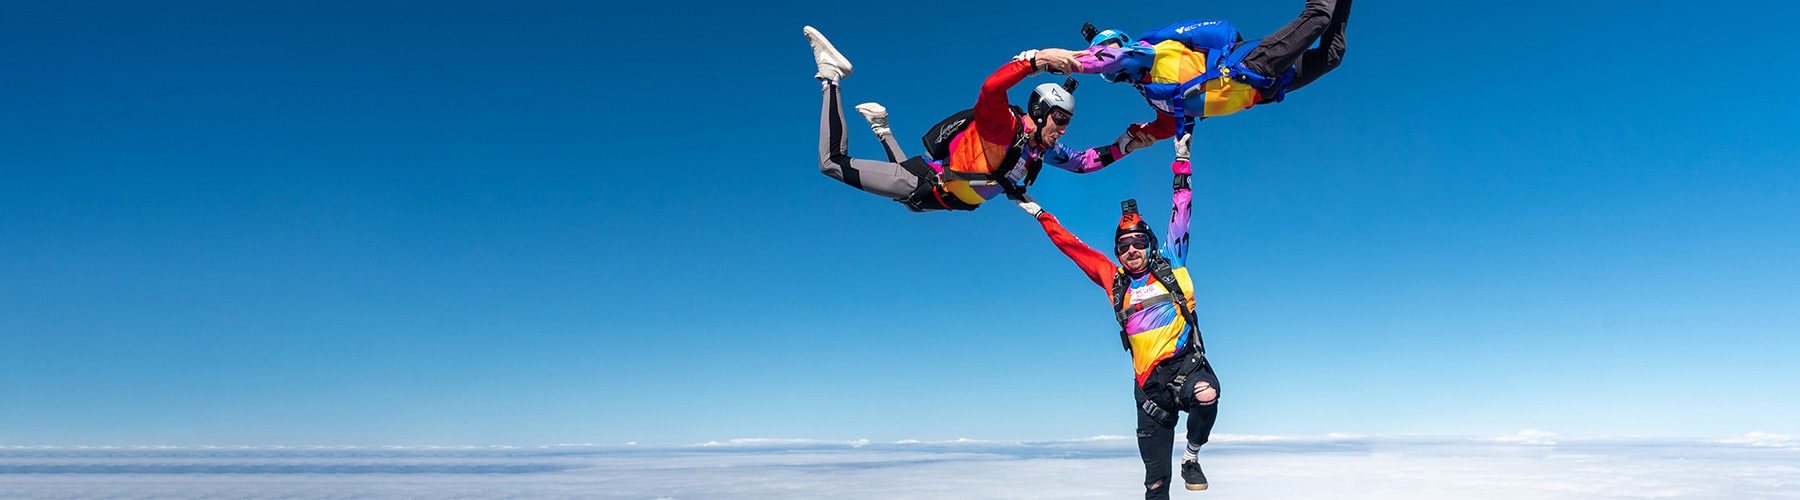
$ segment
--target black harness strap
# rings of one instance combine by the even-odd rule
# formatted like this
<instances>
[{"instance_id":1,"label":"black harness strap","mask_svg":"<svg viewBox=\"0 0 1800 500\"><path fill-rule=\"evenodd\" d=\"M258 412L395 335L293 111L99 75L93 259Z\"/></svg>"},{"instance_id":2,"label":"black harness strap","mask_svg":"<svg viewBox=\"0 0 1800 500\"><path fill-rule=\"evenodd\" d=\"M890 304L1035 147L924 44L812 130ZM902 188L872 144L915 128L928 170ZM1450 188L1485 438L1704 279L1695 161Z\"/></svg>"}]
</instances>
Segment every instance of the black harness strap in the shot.
<instances>
[{"instance_id":1,"label":"black harness strap","mask_svg":"<svg viewBox=\"0 0 1800 500\"><path fill-rule=\"evenodd\" d=\"M1116 318L1120 325L1119 333L1123 349L1130 352L1131 348L1129 340L1129 334L1126 330L1126 324L1130 312L1126 312L1125 298L1129 288L1130 282L1129 276L1122 272L1117 272L1111 291Z\"/></svg>"},{"instance_id":2,"label":"black harness strap","mask_svg":"<svg viewBox=\"0 0 1800 500\"><path fill-rule=\"evenodd\" d=\"M1153 369L1173 369L1173 376L1165 385L1177 406L1181 405L1180 392L1189 376L1207 365L1204 347L1196 314L1188 307L1186 294L1173 274L1171 265L1166 258L1154 256L1149 270L1154 279L1164 287L1168 295L1150 299L1128 307L1124 302L1130 283L1130 276L1122 270L1115 274L1112 296L1117 318L1120 324L1120 335L1123 346L1128 352L1131 348L1126 325L1129 315L1155 304L1166 301L1174 303L1178 311L1187 324L1189 337L1188 348L1179 352ZM1155 402L1140 385L1134 389L1140 402L1140 410L1158 421L1166 421L1177 415ZM1180 364L1171 367L1170 363Z\"/></svg>"},{"instance_id":3,"label":"black harness strap","mask_svg":"<svg viewBox=\"0 0 1800 500\"><path fill-rule=\"evenodd\" d=\"M1184 407L1183 394L1186 380L1195 373L1207 367L1208 363L1203 354L1192 351L1187 351L1162 362L1153 370L1172 370L1172 375L1168 381L1161 384L1161 390L1165 391L1175 408L1174 412L1157 402L1143 386L1134 387L1137 399L1141 401L1139 409L1157 420L1168 420L1175 416L1175 412Z\"/></svg>"},{"instance_id":4,"label":"black harness strap","mask_svg":"<svg viewBox=\"0 0 1800 500\"><path fill-rule=\"evenodd\" d=\"M1004 186L1012 182L1005 176L1020 161L1029 143L1029 136L1023 133L1023 123L1021 118L1015 116L1016 126L1021 133L1017 134L1014 141L1008 148L1005 156L995 172L985 173L974 173L955 171L949 168L947 161L945 170L940 174L942 180L960 180L975 183L982 183L999 184ZM1032 166L1027 164L1027 179L1031 178L1030 171ZM1037 164L1041 167L1041 162L1032 162Z\"/></svg>"},{"instance_id":5,"label":"black harness strap","mask_svg":"<svg viewBox=\"0 0 1800 500\"><path fill-rule=\"evenodd\" d=\"M1116 273L1112 292L1116 318L1121 325L1120 333L1122 344L1126 350L1130 350L1129 335L1125 328L1129 315L1162 301L1173 302L1189 328L1189 347L1204 356L1203 338L1198 325L1197 314L1188 307L1186 294L1174 276L1168 259L1159 256L1153 258L1149 271L1156 281L1168 292L1168 296L1154 298L1129 307L1125 303L1125 295L1130 285L1130 277L1123 271Z\"/></svg>"},{"instance_id":6,"label":"black harness strap","mask_svg":"<svg viewBox=\"0 0 1800 500\"><path fill-rule=\"evenodd\" d=\"M1187 295L1173 275L1171 266L1168 260L1159 256L1152 264L1151 273L1173 297L1180 298L1174 301L1178 310L1183 317L1189 328L1189 346L1203 356L1205 351L1198 325L1197 314L1188 307Z\"/></svg>"},{"instance_id":7,"label":"black harness strap","mask_svg":"<svg viewBox=\"0 0 1800 500\"><path fill-rule=\"evenodd\" d=\"M1139 409L1157 421L1168 421L1177 416L1166 410L1152 400L1146 391L1140 386L1134 387L1137 399L1141 401Z\"/></svg>"},{"instance_id":8,"label":"black harness strap","mask_svg":"<svg viewBox=\"0 0 1800 500\"><path fill-rule=\"evenodd\" d=\"M1026 194L1026 187L1034 183L1037 176L1042 167L1041 159L1034 158L1025 160L1026 174L1021 184L1013 182L1008 175L1024 156L1029 147L1031 135L1025 132L1024 119L1017 108L1013 108L1013 116L1015 120L1015 138L995 171L987 173L972 173L955 171L947 165L938 177L938 183L955 180L967 181L972 185L998 185L1010 199L1025 202L1033 200Z\"/></svg>"}]
</instances>

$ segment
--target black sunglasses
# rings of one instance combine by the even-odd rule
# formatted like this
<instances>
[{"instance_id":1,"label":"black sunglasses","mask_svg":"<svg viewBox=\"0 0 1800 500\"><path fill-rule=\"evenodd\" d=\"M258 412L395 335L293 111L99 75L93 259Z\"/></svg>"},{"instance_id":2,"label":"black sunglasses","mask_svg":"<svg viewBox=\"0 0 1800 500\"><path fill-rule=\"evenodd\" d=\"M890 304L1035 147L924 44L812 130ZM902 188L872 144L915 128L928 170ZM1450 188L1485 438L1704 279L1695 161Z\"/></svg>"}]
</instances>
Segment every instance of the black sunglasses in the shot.
<instances>
[{"instance_id":1,"label":"black sunglasses","mask_svg":"<svg viewBox=\"0 0 1800 500\"><path fill-rule=\"evenodd\" d=\"M1130 236L1121 238L1117 241L1115 249L1116 254L1125 254L1129 249L1134 248L1141 250L1146 250L1149 246L1148 238L1137 236Z\"/></svg>"},{"instance_id":2,"label":"black sunglasses","mask_svg":"<svg viewBox=\"0 0 1800 500\"><path fill-rule=\"evenodd\" d=\"M1054 114L1050 116L1050 120L1061 126L1067 126L1070 124L1072 117L1065 115L1058 115Z\"/></svg>"}]
</instances>

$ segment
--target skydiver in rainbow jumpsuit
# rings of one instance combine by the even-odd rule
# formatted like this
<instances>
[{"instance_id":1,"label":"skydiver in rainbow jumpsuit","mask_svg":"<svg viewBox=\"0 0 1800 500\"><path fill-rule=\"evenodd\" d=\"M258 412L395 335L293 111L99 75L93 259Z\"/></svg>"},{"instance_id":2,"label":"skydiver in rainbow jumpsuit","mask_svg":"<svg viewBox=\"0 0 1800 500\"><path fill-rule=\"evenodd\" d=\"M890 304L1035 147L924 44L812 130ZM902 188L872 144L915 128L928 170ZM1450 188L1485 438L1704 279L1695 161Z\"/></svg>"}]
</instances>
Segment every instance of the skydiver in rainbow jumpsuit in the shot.
<instances>
[{"instance_id":1,"label":"skydiver in rainbow jumpsuit","mask_svg":"<svg viewBox=\"0 0 1800 500\"><path fill-rule=\"evenodd\" d=\"M1092 282L1108 292L1120 330L1121 341L1132 357L1137 423L1137 443L1146 471L1144 485L1147 499L1169 499L1174 431L1181 412L1187 412L1186 447L1181 466L1181 476L1188 490L1207 490L1208 482L1198 463L1198 451L1208 440L1218 415L1219 380L1208 360L1196 322L1193 281L1187 268L1192 195L1188 180L1191 173L1188 147L1192 134L1184 134L1175 142L1176 160L1171 164L1174 186L1167 246L1157 244L1156 235L1137 213L1134 200L1130 202L1115 231L1115 264L1103 253L1088 246L1062 226L1057 219L1034 202L1019 202L1019 206L1038 221L1051 242L1075 263Z\"/></svg>"},{"instance_id":2,"label":"skydiver in rainbow jumpsuit","mask_svg":"<svg viewBox=\"0 0 1800 500\"><path fill-rule=\"evenodd\" d=\"M1153 140L1166 139L1191 128L1193 121L1232 114L1251 107L1283 100L1286 94L1310 84L1340 64L1346 47L1346 31L1352 0L1308 0L1299 17L1260 40L1245 40L1230 22L1219 20L1184 21L1142 34L1135 40L1114 29L1093 34L1087 50L1043 49L1041 53L1074 54L1078 63L1075 72L1100 75L1109 82L1132 84L1158 113L1154 121L1129 127L1128 134L1142 134Z\"/></svg>"},{"instance_id":3,"label":"skydiver in rainbow jumpsuit","mask_svg":"<svg viewBox=\"0 0 1800 500\"><path fill-rule=\"evenodd\" d=\"M850 158L839 94L839 81L852 72L852 65L815 29L809 25L802 30L812 46L824 94L820 143L820 170L824 174L861 190L897 201L916 212L940 210L971 210L1004 191L1012 198L1023 198L1022 187L1037 168L1045 164L1076 173L1087 173L1099 170L1148 142L1135 136L1121 136L1119 143L1078 151L1058 143L1074 113L1073 96L1063 87L1049 82L1035 88L1024 113L1008 104L1007 90L1031 75L1046 69L1065 73L1074 65L1070 51L1036 58L1030 50L999 68L983 82L969 123L950 139L947 158L920 156L905 159L888 126L886 110L874 102L857 106L885 147L889 161Z\"/></svg>"}]
</instances>

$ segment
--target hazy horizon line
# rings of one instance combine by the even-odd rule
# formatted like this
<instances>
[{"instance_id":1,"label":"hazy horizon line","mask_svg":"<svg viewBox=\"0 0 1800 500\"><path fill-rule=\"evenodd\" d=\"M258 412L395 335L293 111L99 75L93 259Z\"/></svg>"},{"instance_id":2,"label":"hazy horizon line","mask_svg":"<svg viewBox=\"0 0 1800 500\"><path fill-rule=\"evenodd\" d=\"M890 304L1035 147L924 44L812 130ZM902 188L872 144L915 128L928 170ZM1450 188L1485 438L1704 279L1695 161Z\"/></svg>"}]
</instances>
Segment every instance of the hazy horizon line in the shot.
<instances>
[{"instance_id":1,"label":"hazy horizon line","mask_svg":"<svg viewBox=\"0 0 1800 500\"><path fill-rule=\"evenodd\" d=\"M446 451L634 448L639 449L672 449L779 446L844 447L930 445L1048 445L1085 443L1134 442L1131 436L1102 434L1088 437L1056 439L987 439L962 437L945 440L904 439L889 441L862 439L778 438L752 437L679 444L672 443L642 444L638 441L603 443L588 442L544 444L398 444L376 445L324 444L218 444L196 445L154 444L0 444L0 451L87 451L120 450L130 451L289 450ZM1707 437L1695 436L1680 437L1635 435L1566 435L1534 429L1526 429L1517 433L1494 435L1382 433L1268 434L1213 434L1209 441L1220 444L1249 443L1356 441L1362 440L1485 441L1504 443L1551 445L1562 442L1605 441L1638 441L1734 444L1757 446L1800 447L1800 436L1754 431L1740 435Z\"/></svg>"}]
</instances>

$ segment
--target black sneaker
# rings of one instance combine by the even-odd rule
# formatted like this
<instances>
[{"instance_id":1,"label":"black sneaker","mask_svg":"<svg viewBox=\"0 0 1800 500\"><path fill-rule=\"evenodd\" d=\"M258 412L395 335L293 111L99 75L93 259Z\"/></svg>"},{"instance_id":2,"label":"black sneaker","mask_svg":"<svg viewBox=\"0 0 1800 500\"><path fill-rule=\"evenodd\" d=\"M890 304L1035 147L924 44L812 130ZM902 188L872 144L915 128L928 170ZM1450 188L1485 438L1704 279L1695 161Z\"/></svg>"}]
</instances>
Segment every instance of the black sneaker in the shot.
<instances>
[{"instance_id":1,"label":"black sneaker","mask_svg":"<svg viewBox=\"0 0 1800 500\"><path fill-rule=\"evenodd\" d=\"M1184 461L1181 467L1181 475L1186 485L1186 489L1195 491L1202 490L1206 490L1208 486L1207 480L1200 467L1196 461Z\"/></svg>"}]
</instances>

